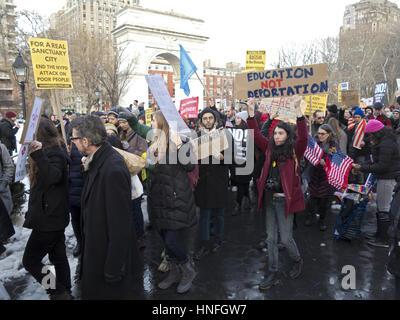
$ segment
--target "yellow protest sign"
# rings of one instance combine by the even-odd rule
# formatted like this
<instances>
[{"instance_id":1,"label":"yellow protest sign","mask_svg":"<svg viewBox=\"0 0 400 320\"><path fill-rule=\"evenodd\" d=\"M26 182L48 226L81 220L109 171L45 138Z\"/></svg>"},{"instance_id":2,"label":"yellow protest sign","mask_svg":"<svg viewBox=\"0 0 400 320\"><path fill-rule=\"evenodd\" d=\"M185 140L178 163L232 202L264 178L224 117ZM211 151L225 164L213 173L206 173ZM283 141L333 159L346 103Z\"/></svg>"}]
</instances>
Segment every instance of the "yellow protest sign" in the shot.
<instances>
[{"instance_id":1,"label":"yellow protest sign","mask_svg":"<svg viewBox=\"0 0 400 320\"><path fill-rule=\"evenodd\" d=\"M311 116L315 111L319 110L323 111L325 113L327 106L328 94L325 94L321 95L315 95L311 96ZM305 115L310 115L310 96L306 96L302 99L305 103Z\"/></svg>"},{"instance_id":2,"label":"yellow protest sign","mask_svg":"<svg viewBox=\"0 0 400 320\"><path fill-rule=\"evenodd\" d=\"M246 70L247 72L254 71L264 71L265 69L266 51L247 51L246 60Z\"/></svg>"},{"instance_id":3,"label":"yellow protest sign","mask_svg":"<svg viewBox=\"0 0 400 320\"><path fill-rule=\"evenodd\" d=\"M29 43L33 68L35 81L37 89L73 89L70 65L69 62L67 41L63 41L39 38L30 38Z\"/></svg>"},{"instance_id":4,"label":"yellow protest sign","mask_svg":"<svg viewBox=\"0 0 400 320\"><path fill-rule=\"evenodd\" d=\"M151 125L152 116L154 112L152 108L148 108L147 110L146 108L145 115L146 125L148 126L152 126Z\"/></svg>"}]
</instances>

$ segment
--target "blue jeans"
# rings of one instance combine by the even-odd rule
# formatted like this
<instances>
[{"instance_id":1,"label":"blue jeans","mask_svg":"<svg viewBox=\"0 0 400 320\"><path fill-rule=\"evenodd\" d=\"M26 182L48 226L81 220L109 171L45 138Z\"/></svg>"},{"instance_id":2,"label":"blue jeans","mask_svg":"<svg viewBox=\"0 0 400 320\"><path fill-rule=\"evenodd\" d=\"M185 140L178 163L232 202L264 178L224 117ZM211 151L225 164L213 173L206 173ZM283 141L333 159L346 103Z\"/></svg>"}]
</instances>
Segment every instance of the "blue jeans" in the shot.
<instances>
[{"instance_id":1,"label":"blue jeans","mask_svg":"<svg viewBox=\"0 0 400 320\"><path fill-rule=\"evenodd\" d=\"M144 233L144 222L143 213L141 208L142 196L134 200L132 200L133 219L135 227L136 235L137 238L143 237Z\"/></svg>"},{"instance_id":2,"label":"blue jeans","mask_svg":"<svg viewBox=\"0 0 400 320\"><path fill-rule=\"evenodd\" d=\"M166 254L170 260L176 261L178 263L185 263L187 260L186 250L181 241L179 231L166 230L162 230L161 229L160 234L164 243Z\"/></svg>"},{"instance_id":3,"label":"blue jeans","mask_svg":"<svg viewBox=\"0 0 400 320\"><path fill-rule=\"evenodd\" d=\"M222 239L224 232L224 208L215 208L213 209L200 209L200 241L206 241L210 240L210 223L211 217L213 220L215 233L218 238Z\"/></svg>"},{"instance_id":4,"label":"blue jeans","mask_svg":"<svg viewBox=\"0 0 400 320\"><path fill-rule=\"evenodd\" d=\"M293 237L293 225L294 215L289 215L287 219L285 216L285 198L270 198L265 201L266 209L267 229L268 239L267 237L268 257L268 268L270 272L277 272L278 270L279 257L278 242L278 230L280 236L281 242L285 247L289 255L292 260L298 262L301 258L299 251ZM266 195L263 196L267 199Z\"/></svg>"}]
</instances>

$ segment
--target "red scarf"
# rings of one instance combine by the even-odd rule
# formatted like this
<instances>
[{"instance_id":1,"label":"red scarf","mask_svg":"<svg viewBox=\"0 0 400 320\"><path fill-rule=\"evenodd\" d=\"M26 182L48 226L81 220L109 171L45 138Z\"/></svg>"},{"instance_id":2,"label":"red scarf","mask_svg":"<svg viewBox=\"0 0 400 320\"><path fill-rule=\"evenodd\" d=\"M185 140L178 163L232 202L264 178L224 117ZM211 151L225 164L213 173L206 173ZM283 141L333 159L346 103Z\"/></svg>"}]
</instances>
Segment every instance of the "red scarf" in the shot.
<instances>
[{"instance_id":1,"label":"red scarf","mask_svg":"<svg viewBox=\"0 0 400 320\"><path fill-rule=\"evenodd\" d=\"M353 138L353 147L358 149L361 150L361 143L364 139L365 133L365 129L367 124L365 120L364 119L356 126L356 124L353 118L352 118L348 120L348 131L350 131L356 127L355 131Z\"/></svg>"}]
</instances>

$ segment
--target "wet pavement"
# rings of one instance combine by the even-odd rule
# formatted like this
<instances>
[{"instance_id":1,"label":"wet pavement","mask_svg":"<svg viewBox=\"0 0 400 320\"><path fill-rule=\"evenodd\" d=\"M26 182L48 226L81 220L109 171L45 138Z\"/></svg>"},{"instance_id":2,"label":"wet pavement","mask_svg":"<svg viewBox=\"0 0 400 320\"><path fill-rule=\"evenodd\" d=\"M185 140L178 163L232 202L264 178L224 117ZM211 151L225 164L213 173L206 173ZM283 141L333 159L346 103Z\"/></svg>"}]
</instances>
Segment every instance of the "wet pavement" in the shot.
<instances>
[{"instance_id":1,"label":"wet pavement","mask_svg":"<svg viewBox=\"0 0 400 320\"><path fill-rule=\"evenodd\" d=\"M282 300L392 300L394 296L394 281L391 275L386 272L387 249L369 247L363 239L350 242L341 240L335 241L333 235L334 224L338 211L337 205L327 218L329 229L325 232L321 232L316 224L310 227L304 227L305 213L297 214L297 227L293 233L304 262L303 273L296 281L285 277L284 272L290 266L288 254L284 250L280 251L281 284L265 292L259 292L258 285L263 278L267 263L267 253L256 248L257 243L265 236L265 219L263 214L252 210L237 216L232 216L233 193L227 201L228 208L225 213L225 236L223 246L218 252L207 255L200 261L195 261L195 267L198 273L189 292L183 295L176 293L176 286L166 290L157 289L157 283L167 275L156 270L161 261L162 242L154 229L148 230L146 238L146 248L142 251L144 264L134 289L135 299L162 300ZM346 290L342 289L342 268L348 265L354 266L356 271L356 290ZM19 279L5 285L12 299L20 299L26 285L27 279ZM184 236L189 252L193 253L198 241L198 227L187 231ZM372 232L375 227L375 206L372 202L369 207L362 230ZM67 251L71 255L72 248ZM72 267L71 274L76 271Z\"/></svg>"}]
</instances>

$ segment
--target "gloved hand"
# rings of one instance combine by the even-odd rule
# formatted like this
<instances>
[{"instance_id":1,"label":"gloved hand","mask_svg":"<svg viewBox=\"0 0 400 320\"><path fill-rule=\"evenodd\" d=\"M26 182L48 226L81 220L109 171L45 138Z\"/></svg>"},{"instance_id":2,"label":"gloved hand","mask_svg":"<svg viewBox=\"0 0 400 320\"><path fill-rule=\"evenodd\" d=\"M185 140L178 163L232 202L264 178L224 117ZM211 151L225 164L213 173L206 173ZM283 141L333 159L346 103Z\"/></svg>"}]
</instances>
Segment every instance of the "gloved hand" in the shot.
<instances>
[{"instance_id":1,"label":"gloved hand","mask_svg":"<svg viewBox=\"0 0 400 320\"><path fill-rule=\"evenodd\" d=\"M115 108L115 112L119 113L122 116L126 119L128 120L136 116L126 108L124 107L118 106L116 107Z\"/></svg>"}]
</instances>

